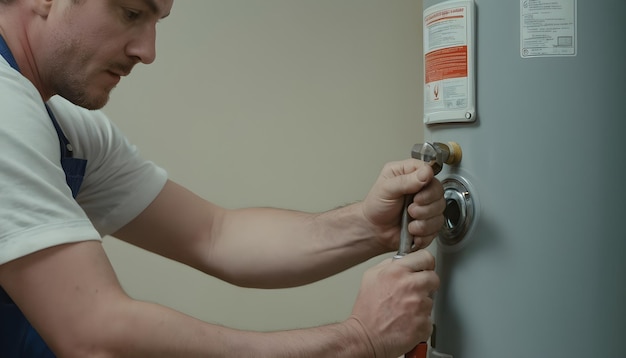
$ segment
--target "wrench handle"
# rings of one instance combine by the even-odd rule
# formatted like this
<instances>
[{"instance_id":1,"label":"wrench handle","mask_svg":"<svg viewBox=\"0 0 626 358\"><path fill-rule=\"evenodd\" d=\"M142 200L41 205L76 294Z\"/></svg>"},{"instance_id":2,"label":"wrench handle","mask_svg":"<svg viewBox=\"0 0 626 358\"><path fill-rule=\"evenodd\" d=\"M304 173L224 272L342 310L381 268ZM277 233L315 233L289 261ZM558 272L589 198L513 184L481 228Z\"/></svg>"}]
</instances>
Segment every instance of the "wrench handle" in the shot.
<instances>
[{"instance_id":1,"label":"wrench handle","mask_svg":"<svg viewBox=\"0 0 626 358\"><path fill-rule=\"evenodd\" d=\"M408 215L408 207L413 200L414 195L405 195L401 223L401 227L399 249L397 253L394 257L395 260L401 258L412 251L414 237L408 232L408 224L409 220Z\"/></svg>"},{"instance_id":2,"label":"wrench handle","mask_svg":"<svg viewBox=\"0 0 626 358\"><path fill-rule=\"evenodd\" d=\"M428 348L427 343L423 342L421 343L420 343L413 349L409 352L405 354L404 358L427 358L427 354Z\"/></svg>"},{"instance_id":3,"label":"wrench handle","mask_svg":"<svg viewBox=\"0 0 626 358\"><path fill-rule=\"evenodd\" d=\"M401 232L400 243L398 253L394 257L394 259L399 259L412 251L413 241L413 236L408 231L408 206L413 200L414 195L406 195L404 199L404 209L402 215ZM428 347L426 342L419 343L419 344L409 352L404 355L405 358L427 358L427 351Z\"/></svg>"}]
</instances>

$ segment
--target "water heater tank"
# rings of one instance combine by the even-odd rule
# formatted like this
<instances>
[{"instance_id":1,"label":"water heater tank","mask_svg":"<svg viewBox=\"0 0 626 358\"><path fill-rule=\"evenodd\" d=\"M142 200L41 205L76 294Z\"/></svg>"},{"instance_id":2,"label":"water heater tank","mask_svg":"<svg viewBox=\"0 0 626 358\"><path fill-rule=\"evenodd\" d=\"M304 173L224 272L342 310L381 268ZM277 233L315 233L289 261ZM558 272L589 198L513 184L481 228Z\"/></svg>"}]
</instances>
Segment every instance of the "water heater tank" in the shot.
<instances>
[{"instance_id":1,"label":"water heater tank","mask_svg":"<svg viewBox=\"0 0 626 358\"><path fill-rule=\"evenodd\" d=\"M425 80L425 90L438 98L457 98L433 111L425 93L425 139L429 142L457 142L463 149L463 160L457 167L445 167L438 177L445 185L447 206L445 227L437 241L437 268L442 284L435 297L434 320L436 327L429 354L430 358L626 357L626 224L626 157L626 0L509 0L440 1L424 0L424 12L432 15L432 7L469 6L470 20L459 24L460 15L438 23L436 32L424 18L425 43L453 41L455 28L466 32L468 74L459 73L467 88L457 81L448 89L444 73ZM467 104L468 118L454 115ZM425 46L425 59L432 61L431 49Z\"/></svg>"}]
</instances>

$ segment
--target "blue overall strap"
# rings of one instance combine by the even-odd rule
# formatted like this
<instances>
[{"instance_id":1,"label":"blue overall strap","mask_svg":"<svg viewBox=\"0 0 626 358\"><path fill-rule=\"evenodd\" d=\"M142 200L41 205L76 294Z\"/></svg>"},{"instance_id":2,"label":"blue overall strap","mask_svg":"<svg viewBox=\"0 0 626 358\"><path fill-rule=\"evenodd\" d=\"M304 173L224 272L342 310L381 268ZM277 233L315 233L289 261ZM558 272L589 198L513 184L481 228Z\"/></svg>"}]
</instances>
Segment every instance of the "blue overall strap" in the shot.
<instances>
[{"instance_id":1,"label":"blue overall strap","mask_svg":"<svg viewBox=\"0 0 626 358\"><path fill-rule=\"evenodd\" d=\"M28 321L21 311L4 290L0 286L0 358L55 358L55 356L40 336ZM49 107L45 105L58 136L61 150L61 165L65 173L66 181L72 192L73 198L77 196L85 174L87 160L73 157L73 149ZM2 36L0 36L0 53L15 70L19 71L17 63Z\"/></svg>"},{"instance_id":2,"label":"blue overall strap","mask_svg":"<svg viewBox=\"0 0 626 358\"><path fill-rule=\"evenodd\" d=\"M75 199L82 184L86 170L87 160L73 157L73 148L69 141L63 132L54 115L50 109L46 104L46 109L58 135L61 153L61 165L65 173L67 186L68 185L72 191L72 195Z\"/></svg>"},{"instance_id":3,"label":"blue overall strap","mask_svg":"<svg viewBox=\"0 0 626 358\"><path fill-rule=\"evenodd\" d=\"M73 157L73 148L57 121L53 113L46 103L45 107L57 133L59 140L61 155L61 164L66 176L66 181L72 192L74 199L78 193L83 180L86 168L87 160ZM0 36L0 54L15 70L19 71L18 65L8 46L2 36Z\"/></svg>"},{"instance_id":4,"label":"blue overall strap","mask_svg":"<svg viewBox=\"0 0 626 358\"><path fill-rule=\"evenodd\" d=\"M8 62L11 67L18 71L19 71L19 69L16 61L10 50L3 37L0 34L0 56L1 56Z\"/></svg>"},{"instance_id":5,"label":"blue overall strap","mask_svg":"<svg viewBox=\"0 0 626 358\"><path fill-rule=\"evenodd\" d=\"M4 295L6 298L0 298L0 323L0 356L4 358L55 358L54 354L48 347L41 337L24 316L14 303L3 302L4 299L9 299L4 290L0 290L0 296Z\"/></svg>"}]
</instances>

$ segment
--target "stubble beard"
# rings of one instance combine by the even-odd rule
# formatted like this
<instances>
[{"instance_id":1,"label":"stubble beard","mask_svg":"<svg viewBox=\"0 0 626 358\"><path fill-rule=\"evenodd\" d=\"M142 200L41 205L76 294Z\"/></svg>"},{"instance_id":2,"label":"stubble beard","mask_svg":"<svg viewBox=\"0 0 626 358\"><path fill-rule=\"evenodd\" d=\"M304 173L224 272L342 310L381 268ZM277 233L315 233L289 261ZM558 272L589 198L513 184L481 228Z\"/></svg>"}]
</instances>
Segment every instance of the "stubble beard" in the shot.
<instances>
[{"instance_id":1,"label":"stubble beard","mask_svg":"<svg viewBox=\"0 0 626 358\"><path fill-rule=\"evenodd\" d=\"M49 74L49 80L54 94L58 95L78 106L91 110L101 109L108 102L110 93L113 88L108 88L93 86L90 93L90 74L88 65L90 60L90 56L81 50L80 46L69 44L63 48L60 48L53 54L52 63Z\"/></svg>"},{"instance_id":2,"label":"stubble beard","mask_svg":"<svg viewBox=\"0 0 626 358\"><path fill-rule=\"evenodd\" d=\"M55 92L60 96L66 99L74 104L87 109L92 110L100 109L105 106L109 99L109 95L112 88L107 90L103 88L98 94L90 93L88 89L89 85L89 79L83 75L83 72L77 73L67 73L70 71L65 71L58 74L57 77Z\"/></svg>"}]
</instances>

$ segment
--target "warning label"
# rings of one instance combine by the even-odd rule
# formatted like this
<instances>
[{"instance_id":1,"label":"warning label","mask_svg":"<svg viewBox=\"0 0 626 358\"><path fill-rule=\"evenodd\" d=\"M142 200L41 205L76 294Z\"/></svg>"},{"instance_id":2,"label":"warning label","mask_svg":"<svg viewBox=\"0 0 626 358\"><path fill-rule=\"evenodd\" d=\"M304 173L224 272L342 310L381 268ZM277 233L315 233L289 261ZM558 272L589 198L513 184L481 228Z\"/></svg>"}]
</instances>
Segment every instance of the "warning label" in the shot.
<instances>
[{"instance_id":1,"label":"warning label","mask_svg":"<svg viewBox=\"0 0 626 358\"><path fill-rule=\"evenodd\" d=\"M457 46L433 51L425 55L425 79L426 83L452 78L467 77L468 73L468 69L467 46Z\"/></svg>"},{"instance_id":2,"label":"warning label","mask_svg":"<svg viewBox=\"0 0 626 358\"><path fill-rule=\"evenodd\" d=\"M467 8L462 6L440 9L430 13L425 13L424 22L424 47L425 53L424 57L425 95L425 111L429 112L441 110L462 109L467 107L469 91L468 74L468 37Z\"/></svg>"}]
</instances>

